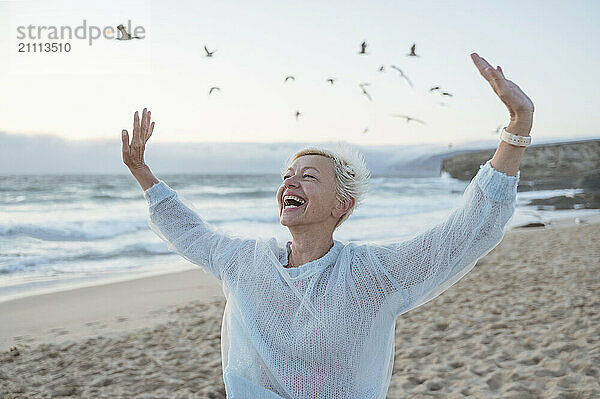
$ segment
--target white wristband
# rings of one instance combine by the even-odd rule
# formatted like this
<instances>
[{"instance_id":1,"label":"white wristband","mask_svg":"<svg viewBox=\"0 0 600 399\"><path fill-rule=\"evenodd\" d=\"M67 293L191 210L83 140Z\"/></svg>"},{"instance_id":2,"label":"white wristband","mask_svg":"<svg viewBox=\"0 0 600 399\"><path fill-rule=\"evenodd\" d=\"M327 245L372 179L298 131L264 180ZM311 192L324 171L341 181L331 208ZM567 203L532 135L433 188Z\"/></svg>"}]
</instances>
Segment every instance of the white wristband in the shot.
<instances>
[{"instance_id":1,"label":"white wristband","mask_svg":"<svg viewBox=\"0 0 600 399\"><path fill-rule=\"evenodd\" d=\"M506 128L503 128L500 135L500 139L512 145L523 147L528 147L531 143L531 136L524 136L512 134L506 131Z\"/></svg>"}]
</instances>

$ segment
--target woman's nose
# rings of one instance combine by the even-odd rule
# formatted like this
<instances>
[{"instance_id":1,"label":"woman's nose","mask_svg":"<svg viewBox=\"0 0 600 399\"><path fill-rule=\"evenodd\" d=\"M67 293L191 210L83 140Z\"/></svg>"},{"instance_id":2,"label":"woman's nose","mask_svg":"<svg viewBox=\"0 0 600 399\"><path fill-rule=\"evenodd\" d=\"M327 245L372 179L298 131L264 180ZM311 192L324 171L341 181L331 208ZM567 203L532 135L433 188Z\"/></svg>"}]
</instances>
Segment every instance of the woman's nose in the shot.
<instances>
[{"instance_id":1,"label":"woman's nose","mask_svg":"<svg viewBox=\"0 0 600 399\"><path fill-rule=\"evenodd\" d=\"M297 187L298 185L297 181L296 181L294 176L289 176L291 177L286 178L283 183L286 186L292 186Z\"/></svg>"}]
</instances>

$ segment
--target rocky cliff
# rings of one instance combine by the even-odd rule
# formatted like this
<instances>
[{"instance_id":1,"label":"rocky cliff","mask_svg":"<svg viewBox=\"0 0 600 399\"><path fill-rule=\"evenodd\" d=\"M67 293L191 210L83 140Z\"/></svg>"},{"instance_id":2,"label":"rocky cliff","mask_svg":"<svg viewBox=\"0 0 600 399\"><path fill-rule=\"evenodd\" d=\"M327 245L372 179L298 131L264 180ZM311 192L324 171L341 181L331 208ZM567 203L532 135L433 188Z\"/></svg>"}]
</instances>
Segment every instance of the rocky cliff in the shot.
<instances>
[{"instance_id":1,"label":"rocky cliff","mask_svg":"<svg viewBox=\"0 0 600 399\"><path fill-rule=\"evenodd\" d=\"M600 139L538 145L532 145L526 149L520 165L521 175L519 185L519 191L541 190L563 188L579 188L584 190L585 195L579 195L583 207L600 208ZM495 149L476 151L454 155L443 160L441 168L455 178L463 180L471 180L479 169L480 165L494 156ZM557 198L546 201L549 205L560 206ZM569 205L576 205L575 198L571 198ZM567 203L564 207L570 207Z\"/></svg>"}]
</instances>

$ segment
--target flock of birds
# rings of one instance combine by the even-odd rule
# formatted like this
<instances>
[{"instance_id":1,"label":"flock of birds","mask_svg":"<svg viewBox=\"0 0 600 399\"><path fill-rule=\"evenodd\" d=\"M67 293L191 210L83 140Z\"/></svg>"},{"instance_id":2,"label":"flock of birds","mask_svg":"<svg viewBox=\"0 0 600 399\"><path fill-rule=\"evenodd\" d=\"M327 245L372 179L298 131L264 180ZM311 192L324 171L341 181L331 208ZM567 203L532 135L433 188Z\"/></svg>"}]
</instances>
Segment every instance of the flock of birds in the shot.
<instances>
[{"instance_id":1,"label":"flock of birds","mask_svg":"<svg viewBox=\"0 0 600 399\"><path fill-rule=\"evenodd\" d=\"M414 122L426 125L426 122L421 119L409 115L399 114L391 114L391 117L404 118L407 123ZM390 65L390 68L398 72L400 78L404 79L411 88L415 88L412 82L402 69L395 65ZM436 85L429 89L429 93L438 93L442 96L452 98L453 94ZM122 36L117 40L124 40L139 39L139 37L133 36L127 33L123 25L120 25L116 28L121 32ZM365 95L369 101L373 101L372 97L366 89L371 84L367 82L363 82L358 85L364 95ZM362 56L370 54L367 51L368 44L364 40L360 45L360 50L356 53ZM416 43L413 43L410 48L406 56L411 57L421 57L416 52ZM210 51L204 44L205 57L213 58L217 49ZM295 81L294 75L286 75L283 82L285 84L291 81ZM222 90L217 86L211 86L208 95L212 95L213 92ZM333 86L335 81L335 77L328 77L326 82ZM498 134L504 125L500 125L491 133ZM294 114L297 121L302 114L298 109ZM380 65L378 72L385 72L385 65ZM365 128L362 133L367 133L369 129ZM440 105L444 106L447 104L442 102ZM451 143L447 147L452 148Z\"/></svg>"},{"instance_id":2,"label":"flock of birds","mask_svg":"<svg viewBox=\"0 0 600 399\"><path fill-rule=\"evenodd\" d=\"M391 114L392 117L404 118L407 123L412 122L420 123L426 126L426 122L421 119L409 115L397 114ZM395 65L390 65L390 68L398 72L400 77L405 80L410 87L415 88L412 82L402 69ZM442 90L440 86L434 86L429 89L429 93L437 92L441 95L447 97L453 97L453 94L447 91ZM370 102L374 100L366 88L371 84L367 82L363 82L358 85L364 95L365 95ZM360 45L360 49L356 54L363 55L368 55L367 49L368 45L364 40ZM420 57L420 55L416 53L416 43L413 43L409 52L405 56L412 57ZM204 45L205 57L212 58L217 50L216 49L211 51ZM283 81L284 84L297 79L292 75L286 75ZM209 90L209 96L215 91L220 91L221 89L217 86L212 86ZM335 77L328 77L326 82L333 86L335 82ZM302 114L298 109L295 113L296 120L298 120ZM385 65L381 65L378 69L379 72L385 72ZM369 129L365 128L362 133L367 133ZM440 103L443 107L446 103Z\"/></svg>"},{"instance_id":3,"label":"flock of birds","mask_svg":"<svg viewBox=\"0 0 600 399\"><path fill-rule=\"evenodd\" d=\"M395 65L390 65L390 68L398 72L400 77L404 79L411 88L415 88L412 82L402 69ZM396 114L392 114L391 117L400 117L405 119L407 123L412 122L420 123L424 125L427 123L420 119L408 115ZM363 82L358 85L364 95L365 95L370 102L374 100L366 88L371 85L367 82ZM440 86L434 86L429 89L429 92L439 92L442 96L453 97L453 94L447 91L443 91ZM363 41L360 45L360 49L356 54L363 55L368 55L366 41ZM414 42L410 48L410 52L406 54L406 56L413 57L421 57L416 52L416 43ZM204 49L206 57L212 58L217 50L210 51L205 44ZM292 75L286 75L283 81L284 84L297 79ZM217 86L212 86L209 90L209 96L215 91L220 91L221 89ZM335 82L335 77L328 77L326 82L333 86ZM296 120L298 120L302 114L298 109L295 113ZM381 65L378 69L379 72L385 72L385 65ZM369 128L365 128L362 133L367 133ZM443 102L439 105L445 105Z\"/></svg>"}]
</instances>

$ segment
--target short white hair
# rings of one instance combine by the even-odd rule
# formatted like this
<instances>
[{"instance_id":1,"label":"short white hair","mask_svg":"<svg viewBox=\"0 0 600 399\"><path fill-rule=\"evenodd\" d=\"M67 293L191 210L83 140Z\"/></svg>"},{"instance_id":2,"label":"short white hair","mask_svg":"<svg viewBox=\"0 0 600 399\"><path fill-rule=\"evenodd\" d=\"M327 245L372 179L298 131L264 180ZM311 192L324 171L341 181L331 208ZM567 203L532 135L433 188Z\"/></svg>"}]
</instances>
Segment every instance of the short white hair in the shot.
<instances>
[{"instance_id":1,"label":"short white hair","mask_svg":"<svg viewBox=\"0 0 600 399\"><path fill-rule=\"evenodd\" d=\"M350 197L354 199L354 204L338 221L334 228L334 230L345 221L359 204L363 202L368 190L371 174L361 153L347 145L338 142L335 149L331 150L320 146L307 146L298 151L289 158L284 164L282 171L282 176L297 158L306 155L320 155L330 158L333 162L336 185L335 189L337 201L342 202L344 198Z\"/></svg>"}]
</instances>

